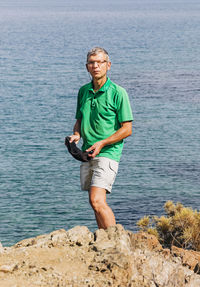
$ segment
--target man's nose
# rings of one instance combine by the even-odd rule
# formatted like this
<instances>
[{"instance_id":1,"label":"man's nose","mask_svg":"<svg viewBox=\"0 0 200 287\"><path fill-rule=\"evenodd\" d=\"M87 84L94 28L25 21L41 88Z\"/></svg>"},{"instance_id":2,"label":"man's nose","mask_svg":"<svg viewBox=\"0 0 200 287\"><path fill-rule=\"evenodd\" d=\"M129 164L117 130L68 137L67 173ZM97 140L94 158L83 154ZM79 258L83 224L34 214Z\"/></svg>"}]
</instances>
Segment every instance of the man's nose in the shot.
<instances>
[{"instance_id":1,"label":"man's nose","mask_svg":"<svg viewBox=\"0 0 200 287\"><path fill-rule=\"evenodd\" d=\"M98 63L95 61L94 60L93 67L98 67Z\"/></svg>"}]
</instances>

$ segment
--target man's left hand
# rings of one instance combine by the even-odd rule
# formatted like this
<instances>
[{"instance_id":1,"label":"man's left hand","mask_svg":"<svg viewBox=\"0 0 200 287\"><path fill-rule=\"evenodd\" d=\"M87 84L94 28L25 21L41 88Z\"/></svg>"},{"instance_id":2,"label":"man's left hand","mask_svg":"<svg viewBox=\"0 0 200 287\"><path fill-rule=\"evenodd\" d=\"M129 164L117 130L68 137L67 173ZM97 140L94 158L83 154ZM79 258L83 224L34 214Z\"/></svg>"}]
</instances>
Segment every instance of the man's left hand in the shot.
<instances>
[{"instance_id":1,"label":"man's left hand","mask_svg":"<svg viewBox=\"0 0 200 287\"><path fill-rule=\"evenodd\" d=\"M104 141L102 140L103 141L99 141L94 144L89 148L85 151L88 152L92 152L87 155L92 158L93 158L100 153L101 150L104 146Z\"/></svg>"}]
</instances>

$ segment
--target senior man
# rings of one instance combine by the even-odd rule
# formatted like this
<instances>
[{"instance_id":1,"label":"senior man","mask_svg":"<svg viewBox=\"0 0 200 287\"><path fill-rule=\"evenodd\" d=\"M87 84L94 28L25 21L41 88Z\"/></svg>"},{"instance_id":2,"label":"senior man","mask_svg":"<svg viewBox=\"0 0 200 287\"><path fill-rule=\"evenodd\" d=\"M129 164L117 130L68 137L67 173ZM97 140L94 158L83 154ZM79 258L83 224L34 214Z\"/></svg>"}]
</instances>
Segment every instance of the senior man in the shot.
<instances>
[{"instance_id":1,"label":"senior man","mask_svg":"<svg viewBox=\"0 0 200 287\"><path fill-rule=\"evenodd\" d=\"M108 53L104 48L96 47L88 51L87 58L86 68L92 78L91 82L81 87L78 94L76 114L76 120L73 131L73 135L70 136L70 142L78 143L82 136L83 141L82 150L89 152L90 161L82 163L80 169L81 189L89 192L89 201L94 211L98 227L105 229L116 224L114 213L108 205L106 201L106 194L111 192L112 186L115 180L123 147L123 139L132 134L132 122L133 118L128 96L126 90L114 83L107 77L107 72L111 69L111 64Z\"/></svg>"}]
</instances>

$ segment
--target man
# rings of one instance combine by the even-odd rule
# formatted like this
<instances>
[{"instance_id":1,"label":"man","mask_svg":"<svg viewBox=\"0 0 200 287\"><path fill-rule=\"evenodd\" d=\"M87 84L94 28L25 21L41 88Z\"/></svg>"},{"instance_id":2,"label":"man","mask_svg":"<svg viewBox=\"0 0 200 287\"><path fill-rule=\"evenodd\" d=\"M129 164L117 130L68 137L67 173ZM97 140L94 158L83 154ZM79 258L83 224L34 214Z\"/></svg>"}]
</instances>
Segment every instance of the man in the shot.
<instances>
[{"instance_id":1,"label":"man","mask_svg":"<svg viewBox=\"0 0 200 287\"><path fill-rule=\"evenodd\" d=\"M82 190L87 190L89 193L89 201L94 211L98 227L105 229L116 224L114 213L108 205L106 201L106 193L110 193L117 173L119 160L122 152L123 144L123 139L132 134L132 122L133 118L128 96L125 90L111 81L107 76L107 72L111 67L111 63L107 51L102 48L96 47L88 52L86 67L92 78L92 81L80 88L78 96L76 115L76 122L74 126L73 133L70 137L70 142L78 143L82 136L83 142L82 150L90 153L91 161L82 163L80 168L81 186Z\"/></svg>"}]
</instances>

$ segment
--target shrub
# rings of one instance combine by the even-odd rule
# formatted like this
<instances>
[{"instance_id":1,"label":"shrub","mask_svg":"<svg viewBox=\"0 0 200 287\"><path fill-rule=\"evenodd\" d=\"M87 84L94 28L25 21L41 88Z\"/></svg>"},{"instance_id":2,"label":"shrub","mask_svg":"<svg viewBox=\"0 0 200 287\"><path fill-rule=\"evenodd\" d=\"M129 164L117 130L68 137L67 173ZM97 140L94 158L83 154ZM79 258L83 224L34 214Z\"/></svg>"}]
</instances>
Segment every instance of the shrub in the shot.
<instances>
[{"instance_id":1,"label":"shrub","mask_svg":"<svg viewBox=\"0 0 200 287\"><path fill-rule=\"evenodd\" d=\"M156 217L158 216L146 216L138 221L137 224L141 230L149 233L155 235L163 246L169 248L173 245L184 248L193 250L200 251L200 214L197 210L193 210L189 207L185 207L180 203L175 204L171 201L165 202L164 208L167 216Z\"/></svg>"}]
</instances>

